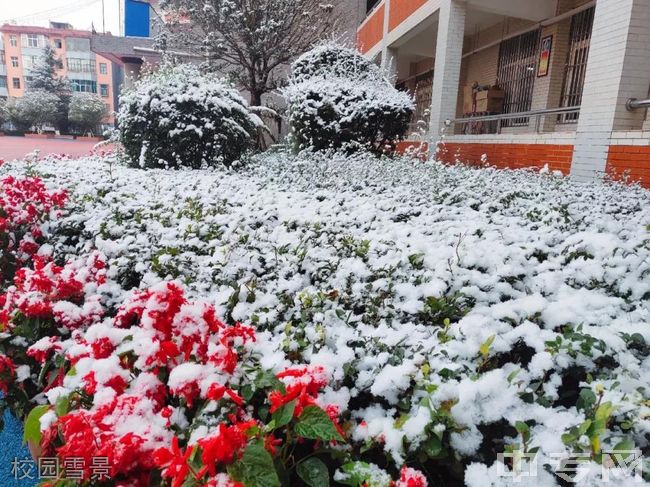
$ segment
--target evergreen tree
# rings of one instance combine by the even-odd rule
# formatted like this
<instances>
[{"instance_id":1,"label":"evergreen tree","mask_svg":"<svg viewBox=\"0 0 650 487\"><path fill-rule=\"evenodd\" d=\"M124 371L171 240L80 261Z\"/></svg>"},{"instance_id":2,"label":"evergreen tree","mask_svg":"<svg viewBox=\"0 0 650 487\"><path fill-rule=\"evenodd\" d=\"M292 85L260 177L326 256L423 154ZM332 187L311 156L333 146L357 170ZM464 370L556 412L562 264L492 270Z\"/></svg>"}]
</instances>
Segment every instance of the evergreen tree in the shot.
<instances>
[{"instance_id":1,"label":"evergreen tree","mask_svg":"<svg viewBox=\"0 0 650 487\"><path fill-rule=\"evenodd\" d=\"M29 72L30 80L27 86L28 91L44 91L56 95L59 99L57 112L54 124L56 128L62 132L66 132L69 126L68 115L68 110L71 96L71 92L67 78L58 76L56 71L59 69L61 61L57 58L54 50L51 46L47 45L44 49L41 57Z\"/></svg>"}]
</instances>

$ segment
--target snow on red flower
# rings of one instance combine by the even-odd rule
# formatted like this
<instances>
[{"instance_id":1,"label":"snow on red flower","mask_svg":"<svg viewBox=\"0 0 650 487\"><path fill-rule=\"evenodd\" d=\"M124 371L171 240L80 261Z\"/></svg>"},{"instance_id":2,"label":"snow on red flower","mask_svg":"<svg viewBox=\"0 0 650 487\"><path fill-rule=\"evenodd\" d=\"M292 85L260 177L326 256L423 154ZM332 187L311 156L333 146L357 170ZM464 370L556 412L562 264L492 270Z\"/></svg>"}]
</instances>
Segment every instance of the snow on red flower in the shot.
<instances>
[{"instance_id":1,"label":"snow on red flower","mask_svg":"<svg viewBox=\"0 0 650 487\"><path fill-rule=\"evenodd\" d=\"M427 480L423 473L415 469L408 467L404 466L400 472L400 480L395 483L395 487L427 487Z\"/></svg>"},{"instance_id":2,"label":"snow on red flower","mask_svg":"<svg viewBox=\"0 0 650 487\"><path fill-rule=\"evenodd\" d=\"M288 368L281 373L276 374L277 378L284 381L286 385L286 394L279 391L273 391L269 396L269 400L271 404L270 412L273 412L293 400L297 400L296 406L294 412L294 416L298 417L306 406L317 405L317 397L321 389L327 385L329 381L329 377L324 367L312 365L307 365Z\"/></svg>"},{"instance_id":3,"label":"snow on red flower","mask_svg":"<svg viewBox=\"0 0 650 487\"><path fill-rule=\"evenodd\" d=\"M7 324L18 311L27 318L44 320L53 319L57 325L70 329L85 328L98 321L102 316L104 311L97 288L105 282L105 266L99 254L93 253L89 258L69 262L62 267L39 257L34 258L34 268L23 267L17 271L14 280L14 285L9 288L0 302Z\"/></svg>"}]
</instances>

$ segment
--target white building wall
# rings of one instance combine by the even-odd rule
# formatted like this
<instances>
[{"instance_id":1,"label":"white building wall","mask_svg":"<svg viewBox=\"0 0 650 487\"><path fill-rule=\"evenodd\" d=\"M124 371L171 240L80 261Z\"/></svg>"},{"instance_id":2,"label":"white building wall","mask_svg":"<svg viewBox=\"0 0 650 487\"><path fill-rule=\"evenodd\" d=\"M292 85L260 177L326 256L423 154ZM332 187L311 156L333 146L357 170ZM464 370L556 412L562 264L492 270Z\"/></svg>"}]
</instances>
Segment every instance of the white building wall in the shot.
<instances>
[{"instance_id":1,"label":"white building wall","mask_svg":"<svg viewBox=\"0 0 650 487\"><path fill-rule=\"evenodd\" d=\"M625 101L631 97L643 98L647 95L650 82L650 28L650 0L597 0L590 52L586 73L581 112L577 130L571 175L580 180L591 180L601 177L605 173L610 142L614 130L641 130L643 123L644 111L627 112L625 108Z\"/></svg>"},{"instance_id":2,"label":"white building wall","mask_svg":"<svg viewBox=\"0 0 650 487\"><path fill-rule=\"evenodd\" d=\"M466 4L457 0L443 0L440 4L438 34L437 41L433 85L430 129L433 136L437 136L445 125L446 119L455 119L459 89L463 47L466 12Z\"/></svg>"}]
</instances>

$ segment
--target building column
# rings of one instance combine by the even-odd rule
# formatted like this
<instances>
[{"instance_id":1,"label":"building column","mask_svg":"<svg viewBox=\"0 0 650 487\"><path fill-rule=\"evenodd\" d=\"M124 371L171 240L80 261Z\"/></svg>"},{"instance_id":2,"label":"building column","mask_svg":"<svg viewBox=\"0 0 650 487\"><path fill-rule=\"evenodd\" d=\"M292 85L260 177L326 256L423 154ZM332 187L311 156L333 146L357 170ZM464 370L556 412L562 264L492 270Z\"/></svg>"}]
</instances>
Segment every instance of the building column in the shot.
<instances>
[{"instance_id":1,"label":"building column","mask_svg":"<svg viewBox=\"0 0 650 487\"><path fill-rule=\"evenodd\" d=\"M382 62L381 66L383 71L385 75L394 85L397 80L397 52L398 52L396 48L386 47L382 52Z\"/></svg>"},{"instance_id":2,"label":"building column","mask_svg":"<svg viewBox=\"0 0 650 487\"><path fill-rule=\"evenodd\" d=\"M641 130L645 110L627 111L625 105L628 98L647 98L650 81L650 51L647 47L650 43L650 31L647 26L650 22L650 0L597 0L588 64L586 71L581 110L576 136L571 176L580 181L588 181L600 178L605 174L610 143L613 130Z\"/></svg>"},{"instance_id":3,"label":"building column","mask_svg":"<svg viewBox=\"0 0 650 487\"><path fill-rule=\"evenodd\" d=\"M465 3L458 0L441 0L434 71L432 99L430 132L435 141L440 134L446 120L456 118L462 57L466 8Z\"/></svg>"}]
</instances>

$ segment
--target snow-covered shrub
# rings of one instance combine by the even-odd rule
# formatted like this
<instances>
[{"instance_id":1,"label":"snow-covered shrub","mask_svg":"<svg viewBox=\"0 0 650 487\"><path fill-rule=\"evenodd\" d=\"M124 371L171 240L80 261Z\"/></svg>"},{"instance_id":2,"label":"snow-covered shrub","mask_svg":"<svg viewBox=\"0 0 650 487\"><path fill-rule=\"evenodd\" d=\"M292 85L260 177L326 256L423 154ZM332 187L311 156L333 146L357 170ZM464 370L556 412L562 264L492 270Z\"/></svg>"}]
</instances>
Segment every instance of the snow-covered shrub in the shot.
<instances>
[{"instance_id":1,"label":"snow-covered shrub","mask_svg":"<svg viewBox=\"0 0 650 487\"><path fill-rule=\"evenodd\" d=\"M172 66L166 65L157 71L145 76L135 84L134 88L122 96L118 117L121 142L133 167L154 168L184 167L198 168L223 164L229 166L251 148L261 122L257 116L251 113L247 104L238 92L213 75L201 73L196 67L188 65Z\"/></svg>"},{"instance_id":2,"label":"snow-covered shrub","mask_svg":"<svg viewBox=\"0 0 650 487\"><path fill-rule=\"evenodd\" d=\"M353 78L360 80L365 78L376 79L382 76L377 65L354 49L348 48L332 42L324 42L302 55L292 64L291 69L292 81L301 82L316 78L338 77Z\"/></svg>"},{"instance_id":3,"label":"snow-covered shrub","mask_svg":"<svg viewBox=\"0 0 650 487\"><path fill-rule=\"evenodd\" d=\"M400 140L406 132L413 110L413 102L409 95L396 89L385 77L380 69L354 50L332 44L325 44L303 55L292 65L292 80L284 91L289 107L289 117L293 140L298 149L322 150L343 148L348 151L363 148L379 152L385 151L386 145Z\"/></svg>"},{"instance_id":4,"label":"snow-covered shrub","mask_svg":"<svg viewBox=\"0 0 650 487\"><path fill-rule=\"evenodd\" d=\"M42 90L28 90L23 97L19 98L15 101L16 113L15 125L20 126L34 127L38 132L42 132L44 125L52 125L56 122L59 110L60 98L55 94Z\"/></svg>"},{"instance_id":5,"label":"snow-covered shrub","mask_svg":"<svg viewBox=\"0 0 650 487\"><path fill-rule=\"evenodd\" d=\"M84 133L93 133L101 122L108 114L108 110L103 100L97 95L90 93L73 93L69 107L69 120L79 128Z\"/></svg>"}]
</instances>

